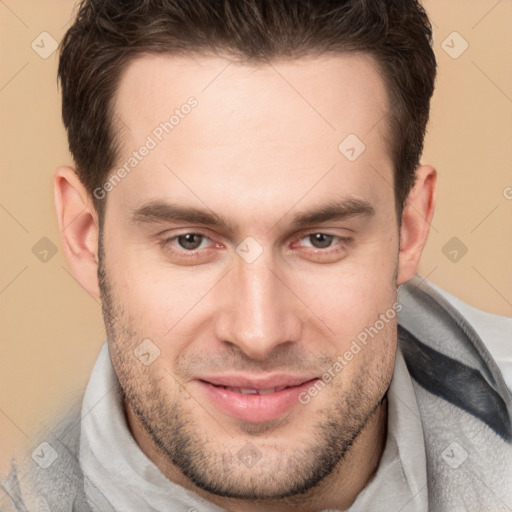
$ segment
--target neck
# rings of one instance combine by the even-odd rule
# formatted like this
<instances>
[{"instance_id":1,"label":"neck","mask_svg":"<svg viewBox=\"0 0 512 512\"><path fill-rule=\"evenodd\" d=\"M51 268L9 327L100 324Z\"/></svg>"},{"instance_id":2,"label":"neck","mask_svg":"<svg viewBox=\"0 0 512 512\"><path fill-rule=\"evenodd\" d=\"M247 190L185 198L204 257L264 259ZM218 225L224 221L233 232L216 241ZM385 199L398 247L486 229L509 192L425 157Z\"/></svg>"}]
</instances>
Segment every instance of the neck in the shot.
<instances>
[{"instance_id":1,"label":"neck","mask_svg":"<svg viewBox=\"0 0 512 512\"><path fill-rule=\"evenodd\" d=\"M232 512L296 512L298 504L303 512L311 512L324 509L345 510L351 506L359 493L363 490L376 471L385 446L387 431L387 397L381 403L369 417L362 430L345 456L331 473L320 484L303 494L280 500L249 501L223 497L211 494L195 486L156 446L129 406L125 407L129 426L136 441L142 450L162 472L168 479L181 486L194 492L205 499Z\"/></svg>"}]
</instances>

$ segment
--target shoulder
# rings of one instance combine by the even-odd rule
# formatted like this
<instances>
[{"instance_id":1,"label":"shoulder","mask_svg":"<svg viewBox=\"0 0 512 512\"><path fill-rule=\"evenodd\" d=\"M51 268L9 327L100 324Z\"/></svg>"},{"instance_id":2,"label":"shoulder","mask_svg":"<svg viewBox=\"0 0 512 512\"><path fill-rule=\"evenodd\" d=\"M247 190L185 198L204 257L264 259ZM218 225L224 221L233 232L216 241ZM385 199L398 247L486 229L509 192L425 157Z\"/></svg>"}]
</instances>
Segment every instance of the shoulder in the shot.
<instances>
[{"instance_id":1,"label":"shoulder","mask_svg":"<svg viewBox=\"0 0 512 512\"><path fill-rule=\"evenodd\" d=\"M430 286L451 304L462 315L475 331L483 342L500 369L508 388L512 391L512 317L507 317L493 314L476 308L468 304L431 283Z\"/></svg>"},{"instance_id":2,"label":"shoulder","mask_svg":"<svg viewBox=\"0 0 512 512\"><path fill-rule=\"evenodd\" d=\"M0 482L0 489L7 495L10 508L6 504L6 510L13 511L89 512L83 492L83 477L78 458L80 433L81 403L75 403L70 408L59 420L39 434L36 441L32 442L25 456L12 461L9 475Z\"/></svg>"},{"instance_id":3,"label":"shoulder","mask_svg":"<svg viewBox=\"0 0 512 512\"><path fill-rule=\"evenodd\" d=\"M509 340L512 332L512 320L480 311L451 296L423 279L416 277L400 288L399 299L402 308L399 314L399 339L409 371L414 379L429 392L464 410L493 428L498 435L508 441L512 442L511 409L511 394L504 379L510 360L506 353L504 340Z\"/></svg>"},{"instance_id":4,"label":"shoulder","mask_svg":"<svg viewBox=\"0 0 512 512\"><path fill-rule=\"evenodd\" d=\"M399 313L399 342L407 367L412 378L422 422L427 460L429 507L433 510L503 510L503 504L512 502L512 418L511 395L504 378L510 358L503 340L509 340L512 332L512 321L477 310L418 277L400 288L399 301L402 307Z\"/></svg>"}]
</instances>

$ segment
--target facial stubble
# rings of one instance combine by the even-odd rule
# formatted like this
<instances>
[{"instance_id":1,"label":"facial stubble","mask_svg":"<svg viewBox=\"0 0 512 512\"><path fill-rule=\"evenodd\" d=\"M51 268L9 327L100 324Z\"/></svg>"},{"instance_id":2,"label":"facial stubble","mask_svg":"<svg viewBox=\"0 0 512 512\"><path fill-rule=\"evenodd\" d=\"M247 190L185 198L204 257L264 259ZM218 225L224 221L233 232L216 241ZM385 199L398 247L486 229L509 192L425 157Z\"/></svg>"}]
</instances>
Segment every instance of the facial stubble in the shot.
<instances>
[{"instance_id":1,"label":"facial stubble","mask_svg":"<svg viewBox=\"0 0 512 512\"><path fill-rule=\"evenodd\" d=\"M333 394L332 407L316 411L318 420L292 449L283 449L282 439L286 439L286 433L296 419L285 417L281 424L272 425L264 435L260 429L245 428L242 424L217 440L212 433L219 428L209 414L202 414L211 425L199 420L194 411L201 407L200 403L178 384L178 379L168 370L166 376L152 374L152 366L143 366L133 353L133 349L145 336L135 328L135 313L127 313L108 275L100 237L98 276L101 294L103 316L113 365L119 380L125 405L130 407L160 453L196 486L209 493L223 497L250 500L286 499L302 495L317 486L338 467L342 465L350 450L373 416L383 407L392 372L394 355L387 360L375 357L370 366L364 365L346 390ZM256 447L262 456L254 466L246 467L236 454L249 442ZM284 429L285 434L279 437L279 428ZM173 390L169 385L170 381L174 383Z\"/></svg>"}]
</instances>

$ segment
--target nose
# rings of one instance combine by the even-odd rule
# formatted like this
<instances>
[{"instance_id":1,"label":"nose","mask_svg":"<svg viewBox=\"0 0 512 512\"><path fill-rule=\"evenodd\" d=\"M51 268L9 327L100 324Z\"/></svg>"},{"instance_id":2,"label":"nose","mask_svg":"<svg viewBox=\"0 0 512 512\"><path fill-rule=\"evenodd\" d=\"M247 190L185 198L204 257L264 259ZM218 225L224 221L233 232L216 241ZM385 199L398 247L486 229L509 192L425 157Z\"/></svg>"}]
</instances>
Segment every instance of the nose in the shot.
<instances>
[{"instance_id":1,"label":"nose","mask_svg":"<svg viewBox=\"0 0 512 512\"><path fill-rule=\"evenodd\" d=\"M269 262L263 255L254 262L248 263L240 258L236 261L234 267L225 280L222 292L224 296L222 310L218 313L215 324L217 340L235 345L249 357L255 359L266 359L275 348L281 345L295 343L300 340L302 326L299 305L285 278L269 265Z\"/></svg>"}]
</instances>

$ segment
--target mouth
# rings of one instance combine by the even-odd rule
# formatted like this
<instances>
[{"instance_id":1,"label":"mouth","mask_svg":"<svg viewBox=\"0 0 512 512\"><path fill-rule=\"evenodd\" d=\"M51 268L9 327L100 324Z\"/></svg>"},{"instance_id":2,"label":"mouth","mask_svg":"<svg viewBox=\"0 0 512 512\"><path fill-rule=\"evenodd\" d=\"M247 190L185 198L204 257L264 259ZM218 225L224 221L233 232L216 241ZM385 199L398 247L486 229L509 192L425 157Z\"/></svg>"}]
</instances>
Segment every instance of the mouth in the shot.
<instances>
[{"instance_id":1,"label":"mouth","mask_svg":"<svg viewBox=\"0 0 512 512\"><path fill-rule=\"evenodd\" d=\"M246 395L254 395L256 394L261 395L265 395L277 392L287 388L286 386L273 388L263 389L255 389L239 388L223 386L219 386L229 391L236 392Z\"/></svg>"},{"instance_id":2,"label":"mouth","mask_svg":"<svg viewBox=\"0 0 512 512\"><path fill-rule=\"evenodd\" d=\"M233 418L244 421L258 423L275 420L298 407L303 407L299 401L299 395L305 391L317 381L318 377L295 377L284 375L261 379L236 376L211 377L194 380L201 392L218 411Z\"/></svg>"}]
</instances>

